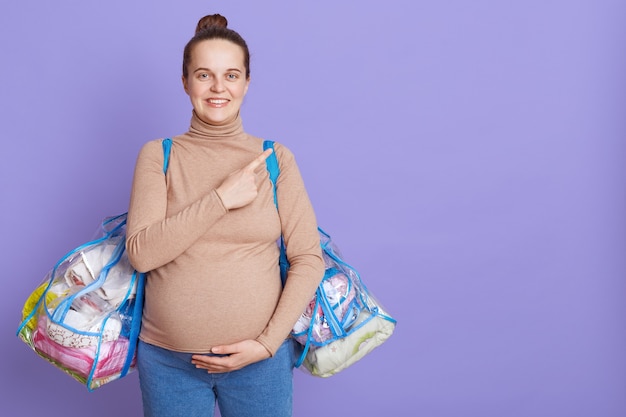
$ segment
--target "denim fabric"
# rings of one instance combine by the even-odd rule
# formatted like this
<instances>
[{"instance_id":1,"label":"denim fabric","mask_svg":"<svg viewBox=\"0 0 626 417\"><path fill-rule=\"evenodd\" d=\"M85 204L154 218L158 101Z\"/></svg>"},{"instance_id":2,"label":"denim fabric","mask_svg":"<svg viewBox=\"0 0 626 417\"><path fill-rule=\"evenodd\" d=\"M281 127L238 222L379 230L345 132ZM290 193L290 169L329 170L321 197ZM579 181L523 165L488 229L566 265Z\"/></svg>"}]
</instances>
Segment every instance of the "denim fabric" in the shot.
<instances>
[{"instance_id":1,"label":"denim fabric","mask_svg":"<svg viewBox=\"0 0 626 417\"><path fill-rule=\"evenodd\" d=\"M209 374L206 370L198 369L190 362L192 354L171 351L139 341L137 354L137 364L145 417L213 417L216 401L222 417L292 417L293 367L296 359L294 341L288 338L273 357L250 365L237 371L219 374Z\"/></svg>"}]
</instances>

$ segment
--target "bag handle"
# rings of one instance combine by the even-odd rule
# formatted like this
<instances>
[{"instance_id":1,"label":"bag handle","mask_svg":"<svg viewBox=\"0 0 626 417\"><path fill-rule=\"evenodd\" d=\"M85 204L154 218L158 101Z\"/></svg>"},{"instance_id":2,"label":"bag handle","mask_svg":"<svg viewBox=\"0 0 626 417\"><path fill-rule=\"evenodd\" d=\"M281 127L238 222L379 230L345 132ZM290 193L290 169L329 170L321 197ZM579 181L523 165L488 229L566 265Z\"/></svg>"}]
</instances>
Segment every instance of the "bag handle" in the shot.
<instances>
[{"instance_id":1,"label":"bag handle","mask_svg":"<svg viewBox=\"0 0 626 417\"><path fill-rule=\"evenodd\" d=\"M131 326L129 336L129 348L125 362L120 373L120 377L125 376L129 371L134 357L141 326L141 320L133 320ZM135 300L133 308L133 317L139 317L143 311L144 291L146 274L135 271L133 279L137 279L137 290L135 296ZM162 141L163 155L164 153L163 173L166 174L168 169L172 143L172 138L166 138Z\"/></svg>"},{"instance_id":2,"label":"bag handle","mask_svg":"<svg viewBox=\"0 0 626 417\"><path fill-rule=\"evenodd\" d=\"M272 149L273 152L270 155L266 160L266 165L273 188L274 192L274 202L277 209L278 209L278 205L276 191L276 184L280 171L277 158L274 151L274 142L269 140L265 140L263 144L263 150Z\"/></svg>"},{"instance_id":3,"label":"bag handle","mask_svg":"<svg viewBox=\"0 0 626 417\"><path fill-rule=\"evenodd\" d=\"M277 190L277 181L280 174L280 169L274 148L274 141L266 140L263 144L263 149L266 150L271 148L273 151L266 160L266 165L272 185L275 205L278 211ZM289 268L289 262L286 253L286 249L283 235L281 230L280 243L280 247L279 262L282 284L285 285L287 276L287 272ZM313 326L311 322L311 324L308 331L306 344L303 348L301 353L294 366L298 367L302 365L310 348L311 338L311 334ZM316 298L316 302L314 311L317 311L318 303L317 296Z\"/></svg>"},{"instance_id":4,"label":"bag handle","mask_svg":"<svg viewBox=\"0 0 626 417\"><path fill-rule=\"evenodd\" d=\"M280 174L280 169L275 151L274 150L274 141L266 140L263 144L263 150L272 149L273 151L266 160L266 165L272 185L274 201L277 211L279 211L277 196L277 181ZM286 253L286 248L282 232L281 231L280 242L280 249L279 262L281 279L283 286L286 284L287 274L289 267L289 262Z\"/></svg>"},{"instance_id":5,"label":"bag handle","mask_svg":"<svg viewBox=\"0 0 626 417\"><path fill-rule=\"evenodd\" d=\"M162 142L162 146L164 155L163 172L165 174L167 173L169 162L170 152L171 154L172 139L170 138L165 138Z\"/></svg>"}]
</instances>

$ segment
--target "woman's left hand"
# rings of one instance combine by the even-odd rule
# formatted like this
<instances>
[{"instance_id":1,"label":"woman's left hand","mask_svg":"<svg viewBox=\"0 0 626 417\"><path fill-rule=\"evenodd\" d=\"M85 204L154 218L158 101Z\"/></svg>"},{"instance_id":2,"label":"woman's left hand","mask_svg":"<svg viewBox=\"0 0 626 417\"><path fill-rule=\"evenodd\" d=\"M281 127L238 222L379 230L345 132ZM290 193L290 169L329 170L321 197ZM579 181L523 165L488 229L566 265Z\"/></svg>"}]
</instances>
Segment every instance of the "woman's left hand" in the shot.
<instances>
[{"instance_id":1,"label":"woman's left hand","mask_svg":"<svg viewBox=\"0 0 626 417\"><path fill-rule=\"evenodd\" d=\"M216 355L228 355L226 356L218 356L197 354L192 356L192 362L198 369L205 369L210 373L221 373L228 372L240 369L248 365L270 357L270 354L262 344L255 340L245 340L234 344L217 346L212 348L211 352Z\"/></svg>"}]
</instances>

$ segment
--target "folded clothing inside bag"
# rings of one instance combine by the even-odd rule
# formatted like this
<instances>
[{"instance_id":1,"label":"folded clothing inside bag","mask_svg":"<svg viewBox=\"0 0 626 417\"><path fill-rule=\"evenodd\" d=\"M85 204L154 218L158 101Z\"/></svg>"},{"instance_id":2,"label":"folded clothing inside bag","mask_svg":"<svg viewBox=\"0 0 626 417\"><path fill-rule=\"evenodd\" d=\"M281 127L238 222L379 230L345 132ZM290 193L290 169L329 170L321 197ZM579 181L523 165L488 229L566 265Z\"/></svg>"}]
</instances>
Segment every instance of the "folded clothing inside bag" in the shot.
<instances>
[{"instance_id":1,"label":"folded clothing inside bag","mask_svg":"<svg viewBox=\"0 0 626 417\"><path fill-rule=\"evenodd\" d=\"M395 322L391 321L380 315L372 316L370 312L365 310L360 313L354 326L355 330L345 337L336 340L324 346L318 347L311 347L306 356L303 363L306 369L310 371L312 375L323 377L329 377L346 368L362 358L390 337L395 327Z\"/></svg>"},{"instance_id":2,"label":"folded clothing inside bag","mask_svg":"<svg viewBox=\"0 0 626 417\"><path fill-rule=\"evenodd\" d=\"M78 257L72 260L69 267L64 276L68 286L88 286L99 278L100 273L107 263L114 259L113 255L117 247L117 244L104 244L94 246L80 252ZM95 292L104 300L105 300L115 307L119 306L127 297L129 290L129 281L128 277L133 275L134 270L130 264L125 253L123 253L117 262L108 270L106 279L102 284ZM131 288L131 296L134 296L136 288Z\"/></svg>"},{"instance_id":3,"label":"folded clothing inside bag","mask_svg":"<svg viewBox=\"0 0 626 417\"><path fill-rule=\"evenodd\" d=\"M66 370L74 372L82 377L87 378L91 371L94 364L94 360L97 354L97 362L93 377L95 379L107 377L120 373L126 361L129 348L129 340L123 337L119 337L115 341L107 342L102 342L98 352L97 345L81 348L64 346L57 343L48 337L48 321L44 314L38 318L38 326L33 336L33 344L36 351L53 361Z\"/></svg>"}]
</instances>

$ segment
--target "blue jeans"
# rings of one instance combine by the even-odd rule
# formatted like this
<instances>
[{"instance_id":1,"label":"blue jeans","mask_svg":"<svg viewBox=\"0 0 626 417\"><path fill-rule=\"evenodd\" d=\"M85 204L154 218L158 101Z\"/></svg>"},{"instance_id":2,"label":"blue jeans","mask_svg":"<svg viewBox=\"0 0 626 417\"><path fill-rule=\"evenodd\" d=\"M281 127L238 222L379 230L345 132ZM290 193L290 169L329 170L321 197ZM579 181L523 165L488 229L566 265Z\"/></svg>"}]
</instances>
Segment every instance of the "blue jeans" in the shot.
<instances>
[{"instance_id":1,"label":"blue jeans","mask_svg":"<svg viewBox=\"0 0 626 417\"><path fill-rule=\"evenodd\" d=\"M292 417L293 370L296 358L294 343L293 339L286 339L274 356L232 372L217 374L209 374L206 370L198 369L191 363L191 353L183 353L168 350L140 341L137 353L137 365L145 417L213 417L216 400L222 417Z\"/></svg>"}]
</instances>

